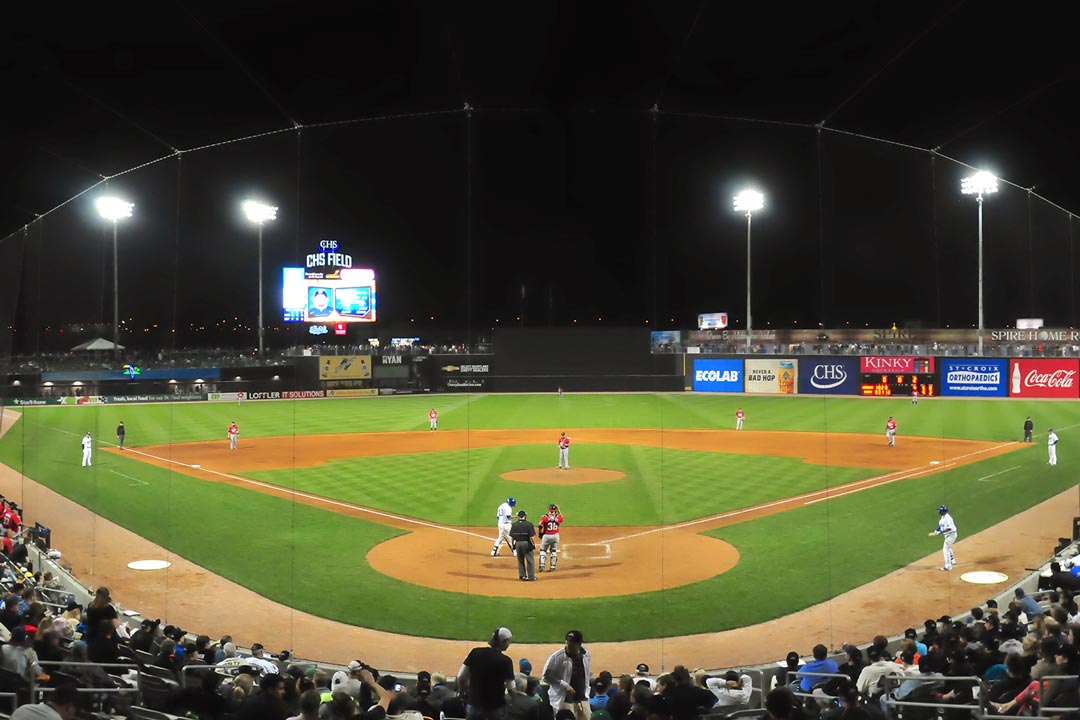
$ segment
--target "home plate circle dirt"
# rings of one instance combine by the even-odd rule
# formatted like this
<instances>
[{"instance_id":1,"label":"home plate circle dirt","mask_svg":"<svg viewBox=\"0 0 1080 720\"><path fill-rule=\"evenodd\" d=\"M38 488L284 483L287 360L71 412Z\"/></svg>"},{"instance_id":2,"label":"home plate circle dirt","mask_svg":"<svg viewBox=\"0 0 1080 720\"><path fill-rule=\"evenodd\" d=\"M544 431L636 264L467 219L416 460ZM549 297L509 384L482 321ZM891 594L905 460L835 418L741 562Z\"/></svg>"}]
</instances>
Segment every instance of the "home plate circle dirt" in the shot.
<instances>
[{"instance_id":1,"label":"home plate circle dirt","mask_svg":"<svg viewBox=\"0 0 1080 720\"><path fill-rule=\"evenodd\" d=\"M575 485L616 481L625 477L625 473L620 471L597 468L573 468L561 470L560 469L539 469L515 470L500 474L502 478L510 481L554 485Z\"/></svg>"},{"instance_id":2,"label":"home plate circle dirt","mask_svg":"<svg viewBox=\"0 0 1080 720\"><path fill-rule=\"evenodd\" d=\"M556 598L589 598L633 594L683 586L724 573L736 565L740 554L731 544L686 529L637 527L565 527L560 544L557 571L538 574L536 583L519 583L517 561L504 543L496 558L490 555L497 528L421 528L376 545L367 555L367 561L376 571L403 581L447 591L501 597ZM673 562L677 557L688 561ZM419 574L416 568L427 568Z\"/></svg>"},{"instance_id":3,"label":"home plate circle dirt","mask_svg":"<svg viewBox=\"0 0 1080 720\"><path fill-rule=\"evenodd\" d=\"M1006 582L1009 578L1006 574L994 571L974 571L965 573L961 576L961 580L969 583L978 584L997 584Z\"/></svg>"}]
</instances>

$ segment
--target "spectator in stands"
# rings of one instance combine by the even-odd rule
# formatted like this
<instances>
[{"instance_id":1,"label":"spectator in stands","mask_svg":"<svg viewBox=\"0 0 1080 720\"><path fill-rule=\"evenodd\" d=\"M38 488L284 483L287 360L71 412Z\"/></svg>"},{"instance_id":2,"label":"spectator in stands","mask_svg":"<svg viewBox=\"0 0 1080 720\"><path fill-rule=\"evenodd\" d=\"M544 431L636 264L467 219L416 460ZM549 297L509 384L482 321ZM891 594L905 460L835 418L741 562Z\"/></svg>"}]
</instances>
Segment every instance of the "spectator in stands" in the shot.
<instances>
[{"instance_id":1,"label":"spectator in stands","mask_svg":"<svg viewBox=\"0 0 1080 720\"><path fill-rule=\"evenodd\" d=\"M926 643L922 642L918 640L916 630L913 628L907 628L904 632L904 637L912 639L915 643L916 648L916 652L919 656L927 654L928 650Z\"/></svg>"},{"instance_id":2,"label":"spectator in stands","mask_svg":"<svg viewBox=\"0 0 1080 720\"><path fill-rule=\"evenodd\" d=\"M71 599L67 604L65 610L60 617L54 620L54 627L58 629L66 638L72 638L82 623L82 606Z\"/></svg>"},{"instance_id":3,"label":"spectator in stands","mask_svg":"<svg viewBox=\"0 0 1080 720\"><path fill-rule=\"evenodd\" d=\"M1035 618L1044 614L1043 608L1030 596L1026 595L1025 591L1021 588L1016 588L1014 592L1016 600L1019 604L1022 611L1027 615L1029 622L1033 621Z\"/></svg>"},{"instance_id":4,"label":"spectator in stands","mask_svg":"<svg viewBox=\"0 0 1080 720\"><path fill-rule=\"evenodd\" d=\"M669 716L674 720L689 720L696 717L716 704L717 698L713 693L705 688L694 685L689 672L685 666L676 665L671 674L671 682L665 684L662 693L654 699L650 709L656 713Z\"/></svg>"},{"instance_id":5,"label":"spectator in stands","mask_svg":"<svg viewBox=\"0 0 1080 720\"><path fill-rule=\"evenodd\" d=\"M24 623L36 627L40 626L45 618L48 611L43 603L35 599L28 607L24 615Z\"/></svg>"},{"instance_id":6,"label":"spectator in stands","mask_svg":"<svg viewBox=\"0 0 1080 720\"><path fill-rule=\"evenodd\" d=\"M640 663L636 667L634 678L635 684L640 682L645 681L650 689L651 690L655 689L655 680L650 677L650 669L648 665L644 663Z\"/></svg>"},{"instance_id":7,"label":"spectator in stands","mask_svg":"<svg viewBox=\"0 0 1080 720\"><path fill-rule=\"evenodd\" d=\"M856 682L857 690L868 698L877 698L885 689L883 678L888 675L903 675L900 667L882 656L880 650L872 644L866 651L867 657L870 662L861 672Z\"/></svg>"},{"instance_id":8,"label":"spectator in stands","mask_svg":"<svg viewBox=\"0 0 1080 720\"><path fill-rule=\"evenodd\" d=\"M13 593L9 593L3 597L3 608L0 612L0 623L10 631L14 629L17 625L21 624L22 616L18 609L19 597Z\"/></svg>"},{"instance_id":9,"label":"spectator in stands","mask_svg":"<svg viewBox=\"0 0 1080 720\"><path fill-rule=\"evenodd\" d=\"M244 700L237 715L238 720L285 720L288 716L288 711L283 699L285 694L285 679L278 673L265 672L259 683L259 691Z\"/></svg>"},{"instance_id":10,"label":"spectator in stands","mask_svg":"<svg viewBox=\"0 0 1080 720\"><path fill-rule=\"evenodd\" d=\"M95 688L114 689L120 686L108 672L98 664L91 664L88 655L88 647L86 643L80 641L72 644L71 655L67 663L60 666L61 672L76 678L83 688ZM125 715L124 710L130 706L130 696L113 693L106 694L102 693L97 699L103 701L115 711Z\"/></svg>"},{"instance_id":11,"label":"spectator in stands","mask_svg":"<svg viewBox=\"0 0 1080 720\"><path fill-rule=\"evenodd\" d=\"M301 694L299 701L299 714L292 716L287 720L318 720L321 701L320 693L316 690L308 690Z\"/></svg>"},{"instance_id":12,"label":"spectator in stands","mask_svg":"<svg viewBox=\"0 0 1080 720\"><path fill-rule=\"evenodd\" d=\"M115 629L111 621L106 619L101 621L96 630L90 637L88 641L88 653L92 662L101 663L116 663L120 661L118 649L118 640Z\"/></svg>"},{"instance_id":13,"label":"spectator in stands","mask_svg":"<svg viewBox=\"0 0 1080 720\"><path fill-rule=\"evenodd\" d=\"M85 624L87 628L87 641L102 627L102 622L108 620L114 628L119 624L119 617L115 608L112 604L110 592L107 587L97 587L94 598L86 608Z\"/></svg>"},{"instance_id":14,"label":"spectator in stands","mask_svg":"<svg viewBox=\"0 0 1080 720\"><path fill-rule=\"evenodd\" d=\"M44 630L39 629L34 645L35 651L40 661L45 662L58 662L65 659L65 655L63 651L60 647L61 634L54 629Z\"/></svg>"},{"instance_id":15,"label":"spectator in stands","mask_svg":"<svg viewBox=\"0 0 1080 720\"><path fill-rule=\"evenodd\" d=\"M19 599L17 609L24 619L30 608L30 605L37 601L36 592L33 587L25 587L19 594Z\"/></svg>"},{"instance_id":16,"label":"spectator in stands","mask_svg":"<svg viewBox=\"0 0 1080 720\"><path fill-rule=\"evenodd\" d=\"M405 709L410 710L415 710L428 717L435 718L439 717L439 709L428 702L432 692L432 677L430 672L420 671L417 676L415 685L405 694Z\"/></svg>"},{"instance_id":17,"label":"spectator in stands","mask_svg":"<svg viewBox=\"0 0 1080 720\"><path fill-rule=\"evenodd\" d=\"M9 557L12 553L14 549L14 545L12 539L12 534L10 530L5 530L2 535L2 539L0 539L0 551L5 557Z\"/></svg>"},{"instance_id":18,"label":"spectator in stands","mask_svg":"<svg viewBox=\"0 0 1080 720\"><path fill-rule=\"evenodd\" d=\"M782 685L772 690L766 697L764 704L767 720L798 720L803 717L798 701L788 686Z\"/></svg>"},{"instance_id":19,"label":"spectator in stands","mask_svg":"<svg viewBox=\"0 0 1080 720\"><path fill-rule=\"evenodd\" d=\"M796 681L793 685L797 685L799 690L804 693L809 693L815 685L824 683L829 679L819 674L835 674L839 671L836 663L828 657L828 648L822 644L816 644L813 649L813 660L803 665L795 677Z\"/></svg>"},{"instance_id":20,"label":"spectator in stands","mask_svg":"<svg viewBox=\"0 0 1080 720\"><path fill-rule=\"evenodd\" d=\"M615 694L610 697L607 706L607 710L613 720L623 720L629 712L632 704L632 693L634 685L633 678L629 675L624 674L620 676Z\"/></svg>"},{"instance_id":21,"label":"spectator in stands","mask_svg":"<svg viewBox=\"0 0 1080 720\"><path fill-rule=\"evenodd\" d=\"M455 697L454 691L449 688L446 683L446 676L441 672L437 671L431 674L431 680L432 688L427 700L428 703L437 714L432 717L437 717L442 708L445 703Z\"/></svg>"},{"instance_id":22,"label":"spectator in stands","mask_svg":"<svg viewBox=\"0 0 1080 720\"><path fill-rule=\"evenodd\" d=\"M1056 666L1054 655L1061 642L1055 637L1045 637L1039 643L1038 660L1031 669L1031 679L1038 680L1044 676L1054 674Z\"/></svg>"},{"instance_id":23,"label":"spectator in stands","mask_svg":"<svg viewBox=\"0 0 1080 720\"><path fill-rule=\"evenodd\" d=\"M611 696L615 694L616 689L613 685L613 678L611 673L607 671L602 671L590 685L590 692L589 703L591 712L601 709L606 709Z\"/></svg>"},{"instance_id":24,"label":"spectator in stands","mask_svg":"<svg viewBox=\"0 0 1080 720\"><path fill-rule=\"evenodd\" d=\"M212 661L208 657L208 661L214 664L219 664L228 657L232 657L226 654L225 647L228 643L232 645L233 656L235 656L235 645L231 636L232 635L223 635L213 648L215 648Z\"/></svg>"},{"instance_id":25,"label":"spectator in stands","mask_svg":"<svg viewBox=\"0 0 1080 720\"><path fill-rule=\"evenodd\" d=\"M44 702L34 705L24 705L15 710L11 716L11 720L48 720L52 719L65 720L75 720L78 714L80 700L77 688L70 684L57 685L54 691L49 694Z\"/></svg>"},{"instance_id":26,"label":"spectator in stands","mask_svg":"<svg viewBox=\"0 0 1080 720\"><path fill-rule=\"evenodd\" d=\"M330 702L321 709L319 715L327 720L352 720L360 715L358 706L356 700L349 694L342 692L334 692ZM322 713L325 708L326 714Z\"/></svg>"},{"instance_id":27,"label":"spectator in stands","mask_svg":"<svg viewBox=\"0 0 1080 720\"><path fill-rule=\"evenodd\" d=\"M751 695L753 691L752 680L749 675L739 673L733 670L728 670L722 678L705 678L706 687L717 697L716 706L722 708L726 713L748 708Z\"/></svg>"},{"instance_id":28,"label":"spectator in stands","mask_svg":"<svg viewBox=\"0 0 1080 720\"><path fill-rule=\"evenodd\" d=\"M472 648L458 672L458 690L467 700L467 720L502 720L506 710L506 693L514 684L513 661L505 654L512 641L512 633L508 628L500 627L495 630L486 647Z\"/></svg>"},{"instance_id":29,"label":"spectator in stands","mask_svg":"<svg viewBox=\"0 0 1080 720\"><path fill-rule=\"evenodd\" d=\"M149 619L142 619L139 629L135 631L130 638L129 645L133 650L137 650L150 653L154 639L160 632L160 619L151 620Z\"/></svg>"},{"instance_id":30,"label":"spectator in stands","mask_svg":"<svg viewBox=\"0 0 1080 720\"><path fill-rule=\"evenodd\" d=\"M176 642L170 638L165 638L162 642L158 652L155 656L152 664L157 667L165 668L171 670L175 675L178 671L180 661L176 654Z\"/></svg>"},{"instance_id":31,"label":"spectator in stands","mask_svg":"<svg viewBox=\"0 0 1080 720\"><path fill-rule=\"evenodd\" d=\"M264 674L279 674L278 666L267 656L264 647L261 643L253 643L250 649L252 656L246 659L249 664L257 668Z\"/></svg>"},{"instance_id":32,"label":"spectator in stands","mask_svg":"<svg viewBox=\"0 0 1080 720\"><path fill-rule=\"evenodd\" d=\"M361 678L361 674L363 667L362 663L357 660L352 660L346 665L345 676L332 684L334 692L340 691L348 693L355 699L359 701L361 698L361 692L363 688L363 682Z\"/></svg>"},{"instance_id":33,"label":"spectator in stands","mask_svg":"<svg viewBox=\"0 0 1080 720\"><path fill-rule=\"evenodd\" d=\"M989 702L995 704L1003 704L1008 702L1023 691L1031 682L1029 669L1021 656L1015 653L1009 653L1005 659L1006 677L994 683L990 686L987 697Z\"/></svg>"},{"instance_id":34,"label":"spectator in stands","mask_svg":"<svg viewBox=\"0 0 1080 720\"><path fill-rule=\"evenodd\" d=\"M41 677L43 672L38 662L38 658L32 647L34 634L28 632L24 626L18 626L12 630L10 641L0 649L0 667L16 674L28 682Z\"/></svg>"},{"instance_id":35,"label":"spectator in stands","mask_svg":"<svg viewBox=\"0 0 1080 720\"><path fill-rule=\"evenodd\" d=\"M569 709L574 713L576 720L587 720L591 714L589 707L587 691L589 682L591 657L587 649L583 647L583 636L579 630L571 630L566 634L564 647L549 656L542 671L542 681L548 684L549 703L553 709Z\"/></svg>"},{"instance_id":36,"label":"spectator in stands","mask_svg":"<svg viewBox=\"0 0 1080 720\"><path fill-rule=\"evenodd\" d=\"M647 683L642 682L643 678L635 684L631 693L631 706L625 720L648 720L653 696L652 690Z\"/></svg>"},{"instance_id":37,"label":"spectator in stands","mask_svg":"<svg viewBox=\"0 0 1080 720\"><path fill-rule=\"evenodd\" d=\"M541 712L541 702L527 693L528 683L528 677L522 673L515 674L514 685L510 690L509 704L506 715L507 720L540 720Z\"/></svg>"}]
</instances>

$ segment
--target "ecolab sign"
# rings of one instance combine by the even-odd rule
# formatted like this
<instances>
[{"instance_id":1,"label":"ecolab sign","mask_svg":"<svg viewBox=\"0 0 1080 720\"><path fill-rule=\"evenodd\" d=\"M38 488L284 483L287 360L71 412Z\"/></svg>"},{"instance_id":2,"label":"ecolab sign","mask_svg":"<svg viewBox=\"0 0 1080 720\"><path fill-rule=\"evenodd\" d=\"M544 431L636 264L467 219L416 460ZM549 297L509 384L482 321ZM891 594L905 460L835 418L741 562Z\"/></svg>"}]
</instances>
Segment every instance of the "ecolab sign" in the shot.
<instances>
[{"instance_id":1,"label":"ecolab sign","mask_svg":"<svg viewBox=\"0 0 1080 720\"><path fill-rule=\"evenodd\" d=\"M692 390L699 392L719 392L736 393L743 392L744 383L743 370L743 361L739 359L702 360L694 360Z\"/></svg>"},{"instance_id":2,"label":"ecolab sign","mask_svg":"<svg viewBox=\"0 0 1080 720\"><path fill-rule=\"evenodd\" d=\"M859 375L859 367L856 358L835 358L799 359L799 394L854 394L858 393Z\"/></svg>"},{"instance_id":3,"label":"ecolab sign","mask_svg":"<svg viewBox=\"0 0 1080 720\"><path fill-rule=\"evenodd\" d=\"M1012 359L1009 365L1009 397L1051 398L1067 398L1074 399L1080 396L1080 384L1076 381L1080 370L1080 360L1070 359Z\"/></svg>"}]
</instances>

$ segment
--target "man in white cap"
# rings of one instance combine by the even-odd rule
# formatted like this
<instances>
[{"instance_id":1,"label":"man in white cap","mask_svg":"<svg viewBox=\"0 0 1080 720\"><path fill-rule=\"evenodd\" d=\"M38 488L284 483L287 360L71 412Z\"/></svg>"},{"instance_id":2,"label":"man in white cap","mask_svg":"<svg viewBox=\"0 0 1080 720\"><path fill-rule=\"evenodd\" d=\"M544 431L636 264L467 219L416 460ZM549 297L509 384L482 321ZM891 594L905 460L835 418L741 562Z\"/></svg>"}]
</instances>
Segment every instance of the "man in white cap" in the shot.
<instances>
[{"instance_id":1,"label":"man in white cap","mask_svg":"<svg viewBox=\"0 0 1080 720\"><path fill-rule=\"evenodd\" d=\"M502 720L506 712L510 689L514 686L513 660L505 654L511 643L512 633L507 627L499 627L494 630L487 646L473 648L459 669L457 680L459 690L466 699L467 720Z\"/></svg>"},{"instance_id":2,"label":"man in white cap","mask_svg":"<svg viewBox=\"0 0 1080 720\"><path fill-rule=\"evenodd\" d=\"M279 670L277 666L265 653L264 646L260 643L254 643L251 647L251 657L245 659L247 663L259 669L263 675L268 674L278 674Z\"/></svg>"},{"instance_id":3,"label":"man in white cap","mask_svg":"<svg viewBox=\"0 0 1080 720\"><path fill-rule=\"evenodd\" d=\"M569 709L574 713L575 720L589 720L591 713L588 692L590 677L590 655L583 645L583 634L578 630L571 630L565 635L566 645L551 655L545 663L541 680L549 686L548 694L551 707L556 710Z\"/></svg>"}]
</instances>

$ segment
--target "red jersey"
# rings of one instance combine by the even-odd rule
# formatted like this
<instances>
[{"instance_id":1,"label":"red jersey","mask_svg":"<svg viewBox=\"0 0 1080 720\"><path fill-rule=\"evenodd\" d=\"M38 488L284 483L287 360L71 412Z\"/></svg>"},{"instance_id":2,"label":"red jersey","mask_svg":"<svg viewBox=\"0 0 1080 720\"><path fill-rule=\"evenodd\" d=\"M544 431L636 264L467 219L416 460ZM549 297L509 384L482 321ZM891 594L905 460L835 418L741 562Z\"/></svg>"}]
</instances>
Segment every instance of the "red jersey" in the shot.
<instances>
[{"instance_id":1,"label":"red jersey","mask_svg":"<svg viewBox=\"0 0 1080 720\"><path fill-rule=\"evenodd\" d=\"M561 436L558 441L558 446L560 449L564 449L568 448L571 442L570 438L566 436Z\"/></svg>"},{"instance_id":2,"label":"red jersey","mask_svg":"<svg viewBox=\"0 0 1080 720\"><path fill-rule=\"evenodd\" d=\"M429 413L429 420L436 420L438 416L438 413L433 408Z\"/></svg>"},{"instance_id":3,"label":"red jersey","mask_svg":"<svg viewBox=\"0 0 1080 720\"><path fill-rule=\"evenodd\" d=\"M544 535L557 535L561 524L564 520L564 518L561 514L553 515L548 514L543 516L540 522L541 532Z\"/></svg>"},{"instance_id":4,"label":"red jersey","mask_svg":"<svg viewBox=\"0 0 1080 720\"><path fill-rule=\"evenodd\" d=\"M897 424L895 420L891 419L887 422L886 428L891 431L895 431L897 426Z\"/></svg>"},{"instance_id":5,"label":"red jersey","mask_svg":"<svg viewBox=\"0 0 1080 720\"><path fill-rule=\"evenodd\" d=\"M745 414L741 409L736 411L736 418L740 420L744 419Z\"/></svg>"},{"instance_id":6,"label":"red jersey","mask_svg":"<svg viewBox=\"0 0 1080 720\"><path fill-rule=\"evenodd\" d=\"M237 424L233 423L228 426L228 435L238 435L238 428Z\"/></svg>"}]
</instances>

